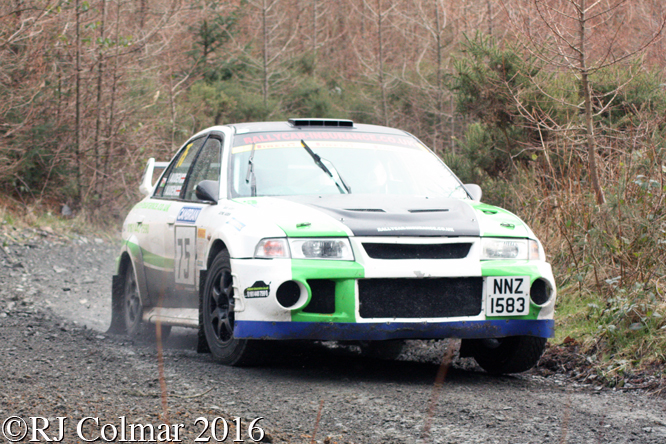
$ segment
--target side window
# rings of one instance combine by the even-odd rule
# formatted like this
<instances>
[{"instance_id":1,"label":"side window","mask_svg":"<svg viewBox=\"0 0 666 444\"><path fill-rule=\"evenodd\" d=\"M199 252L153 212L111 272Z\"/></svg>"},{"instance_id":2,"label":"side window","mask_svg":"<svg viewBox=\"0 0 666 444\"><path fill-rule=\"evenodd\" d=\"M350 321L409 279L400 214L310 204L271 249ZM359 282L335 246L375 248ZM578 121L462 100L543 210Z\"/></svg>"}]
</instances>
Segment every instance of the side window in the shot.
<instances>
[{"instance_id":1,"label":"side window","mask_svg":"<svg viewBox=\"0 0 666 444\"><path fill-rule=\"evenodd\" d=\"M172 161L157 187L154 196L168 198L177 198L179 197L189 169L201 146L206 138L202 137L193 141L189 142L176 158Z\"/></svg>"},{"instance_id":2,"label":"side window","mask_svg":"<svg viewBox=\"0 0 666 444\"><path fill-rule=\"evenodd\" d=\"M197 200L194 189L198 183L204 180L210 180L219 182L221 167L221 159L222 141L211 136L206 142L195 161L193 168L187 180L184 198L190 201Z\"/></svg>"}]
</instances>

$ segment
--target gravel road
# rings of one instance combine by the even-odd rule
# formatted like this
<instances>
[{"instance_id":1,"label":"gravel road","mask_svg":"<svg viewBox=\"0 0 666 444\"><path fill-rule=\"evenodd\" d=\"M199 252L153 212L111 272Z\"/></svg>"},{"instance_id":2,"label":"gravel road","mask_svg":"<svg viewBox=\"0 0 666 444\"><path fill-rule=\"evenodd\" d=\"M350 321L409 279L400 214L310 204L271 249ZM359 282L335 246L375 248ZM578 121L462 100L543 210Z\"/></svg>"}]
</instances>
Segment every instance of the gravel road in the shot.
<instances>
[{"instance_id":1,"label":"gravel road","mask_svg":"<svg viewBox=\"0 0 666 444\"><path fill-rule=\"evenodd\" d=\"M41 416L54 423L57 417L65 417L63 443L84 442L75 428L84 417L99 418L99 426L91 419L85 420L80 433L89 440L99 435L104 423L122 430L121 416L128 424L153 425L156 430L182 423L178 439L191 443L204 428L201 418L223 418L230 426L229 444L238 434L249 443L247 428L252 419L263 417L257 424L267 433L262 442L289 443L656 443L666 443L666 399L646 396L638 390L623 392L576 384L557 374L544 379L535 372L518 376L490 377L469 362L457 358L447 372L438 363L448 347L456 348L456 342L410 342L408 351L397 361L381 361L359 356L354 350L325 344L293 344L281 348L269 365L252 368L230 368L216 364L208 355L195 353L196 332L177 328L163 345L163 375L161 379L157 343L146 341L134 341L105 333L110 321L110 281L118 243L93 237L63 238L48 231L18 230L0 253L0 421L13 416L27 417ZM57 437L58 428L51 428L46 436ZM108 442L121 442L120 435ZM444 383L435 384L438 374Z\"/></svg>"}]
</instances>

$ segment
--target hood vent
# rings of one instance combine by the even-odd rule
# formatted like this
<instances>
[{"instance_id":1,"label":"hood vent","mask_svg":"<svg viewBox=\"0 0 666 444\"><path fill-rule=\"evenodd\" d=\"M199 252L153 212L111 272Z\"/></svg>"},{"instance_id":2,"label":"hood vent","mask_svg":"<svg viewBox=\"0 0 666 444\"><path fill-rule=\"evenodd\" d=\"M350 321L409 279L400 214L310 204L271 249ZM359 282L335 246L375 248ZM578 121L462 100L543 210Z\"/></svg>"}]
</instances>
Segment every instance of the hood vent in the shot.
<instances>
[{"instance_id":1,"label":"hood vent","mask_svg":"<svg viewBox=\"0 0 666 444\"><path fill-rule=\"evenodd\" d=\"M448 209L409 209L411 210L407 210L411 213L426 213L443 212L447 212L450 210Z\"/></svg>"},{"instance_id":2,"label":"hood vent","mask_svg":"<svg viewBox=\"0 0 666 444\"><path fill-rule=\"evenodd\" d=\"M381 209L375 209L369 208L367 209L359 208L357 209L345 209L346 211L361 212L368 212L385 213L385 210Z\"/></svg>"}]
</instances>

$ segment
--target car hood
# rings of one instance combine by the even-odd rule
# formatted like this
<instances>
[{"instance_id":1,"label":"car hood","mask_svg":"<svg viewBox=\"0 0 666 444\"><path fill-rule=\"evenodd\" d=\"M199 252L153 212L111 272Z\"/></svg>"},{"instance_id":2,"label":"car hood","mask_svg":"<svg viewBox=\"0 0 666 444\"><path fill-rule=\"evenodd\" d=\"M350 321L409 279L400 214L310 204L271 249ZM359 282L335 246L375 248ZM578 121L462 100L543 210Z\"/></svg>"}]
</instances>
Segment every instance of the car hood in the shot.
<instances>
[{"instance_id":1,"label":"car hood","mask_svg":"<svg viewBox=\"0 0 666 444\"><path fill-rule=\"evenodd\" d=\"M483 203L449 198L427 198L423 196L342 194L334 195L259 197L233 199L238 203L252 207L247 215L252 219L275 223L290 237L349 236L440 236L447 237L470 236L482 236L534 238L533 232L519 217L504 209Z\"/></svg>"},{"instance_id":2,"label":"car hood","mask_svg":"<svg viewBox=\"0 0 666 444\"><path fill-rule=\"evenodd\" d=\"M478 236L482 234L477 211L471 206L471 202L448 198L428 198L421 196L343 194L333 195L262 197L234 199L237 203L242 203L252 206L255 217L276 223L290 237L351 235L358 236L442 236L447 237L470 236Z\"/></svg>"},{"instance_id":3,"label":"car hood","mask_svg":"<svg viewBox=\"0 0 666 444\"><path fill-rule=\"evenodd\" d=\"M311 196L291 196L282 198L317 209L345 225L356 236L479 236L480 231L475 211L468 205L458 199L442 198L428 198L421 196L343 194L339 195Z\"/></svg>"}]
</instances>

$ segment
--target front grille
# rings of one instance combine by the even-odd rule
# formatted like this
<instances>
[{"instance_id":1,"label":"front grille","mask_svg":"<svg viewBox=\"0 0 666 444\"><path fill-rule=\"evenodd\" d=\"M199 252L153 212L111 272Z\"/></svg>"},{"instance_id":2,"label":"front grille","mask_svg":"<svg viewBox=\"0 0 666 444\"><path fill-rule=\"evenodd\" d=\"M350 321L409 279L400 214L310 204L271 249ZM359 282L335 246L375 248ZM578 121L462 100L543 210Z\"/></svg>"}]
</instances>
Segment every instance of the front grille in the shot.
<instances>
[{"instance_id":1,"label":"front grille","mask_svg":"<svg viewBox=\"0 0 666 444\"><path fill-rule=\"evenodd\" d=\"M331 314L335 313L335 281L327 279L309 279L307 282L311 289L312 295L311 299L307 306L303 308L303 312L309 313L326 314Z\"/></svg>"},{"instance_id":2,"label":"front grille","mask_svg":"<svg viewBox=\"0 0 666 444\"><path fill-rule=\"evenodd\" d=\"M368 256L374 259L461 259L467 256L471 247L471 243L422 244L399 244L377 243L363 243L363 246Z\"/></svg>"},{"instance_id":3,"label":"front grille","mask_svg":"<svg viewBox=\"0 0 666 444\"><path fill-rule=\"evenodd\" d=\"M434 318L441 317L474 316L481 312L483 284L483 277L466 277L464 278L427 278L423 279L403 278L362 279L358 280L359 298L359 313L362 318Z\"/></svg>"}]
</instances>

